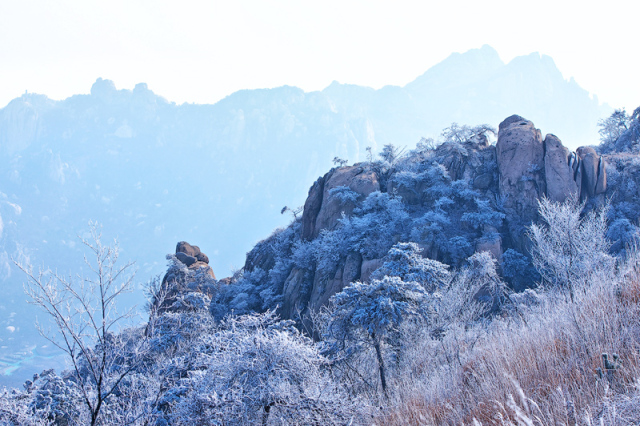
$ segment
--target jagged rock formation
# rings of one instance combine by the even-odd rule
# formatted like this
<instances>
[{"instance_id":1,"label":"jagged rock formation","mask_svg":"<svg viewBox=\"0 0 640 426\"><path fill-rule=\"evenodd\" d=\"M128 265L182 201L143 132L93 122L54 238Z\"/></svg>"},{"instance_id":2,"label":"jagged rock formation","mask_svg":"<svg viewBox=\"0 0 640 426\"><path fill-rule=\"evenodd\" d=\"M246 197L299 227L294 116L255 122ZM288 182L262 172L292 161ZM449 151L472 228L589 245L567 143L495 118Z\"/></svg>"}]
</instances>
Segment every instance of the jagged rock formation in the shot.
<instances>
[{"instance_id":1,"label":"jagged rock formation","mask_svg":"<svg viewBox=\"0 0 640 426\"><path fill-rule=\"evenodd\" d=\"M500 123L498 139L496 145L498 166L500 170L499 194L503 198L510 235L516 247L526 250L526 227L533 221L537 220L537 201L540 196L545 195L555 201L563 201L573 195L579 195L581 201L606 192L606 170L604 158L598 156L592 147L579 147L576 153L570 153L557 136L549 134L542 140L540 129L536 129L533 123L517 115L513 115Z\"/></svg>"},{"instance_id":2,"label":"jagged rock formation","mask_svg":"<svg viewBox=\"0 0 640 426\"><path fill-rule=\"evenodd\" d=\"M532 122L514 114L500 123L497 142L492 146L484 136L461 143L444 143L420 161L437 163L445 175L440 177L441 183L453 188L463 181L460 191L473 191L477 211L467 218L458 216L462 227L477 221L470 252L488 252L500 262L505 249L513 248L522 253L528 253L527 227L538 219L537 202L542 195L557 201L563 201L574 194L584 200L594 199L607 190L606 161L591 148L583 146L574 153L569 151L557 136L548 133L545 138ZM424 170L418 166L406 165L383 171L365 162L353 166L334 168L315 182L310 188L299 227L301 240L310 243L320 239L323 230L329 232L339 228L341 217L350 217L369 195L381 191L399 197L412 218L436 214L428 208L443 190L430 177L409 170ZM332 269L320 272L317 266L294 266L287 270L282 283L282 300L279 313L286 318L304 318L304 312L315 311L325 305L331 296L353 281L370 279L371 274L383 264L381 257L370 257L361 252L351 250L341 254ZM259 243L247 256L244 272L269 274L281 269L273 241L268 239ZM435 240L420 241L424 256L451 263L457 261ZM464 239L456 238L455 228L448 244L461 244L460 251L468 250ZM464 215L469 205L462 204L448 214ZM486 206L492 203L501 213L493 211ZM428 173L441 173L432 167Z\"/></svg>"},{"instance_id":3,"label":"jagged rock formation","mask_svg":"<svg viewBox=\"0 0 640 426\"><path fill-rule=\"evenodd\" d=\"M453 139L433 149L417 151L396 163L370 162L335 168L316 180L309 191L301 218L259 243L249 252L240 278L220 280L228 285L218 287L210 305L216 319L225 315L225 304L232 304L235 313L276 308L282 317L299 320L308 325L309 312L317 311L328 303L330 297L355 280L367 281L383 264L389 248L399 241L415 241L422 250L422 255L458 267L475 252L488 252L500 263L506 250L514 249L507 258L526 259L528 251L527 227L538 219L538 199L544 195L558 202L573 196L596 203L607 190L607 163L592 148L582 147L574 153L568 150L557 136L548 133L545 138L532 122L514 114L500 123L496 145L488 143L486 126L466 135L464 141ZM188 270L206 265L206 257L197 248L181 241L176 248L176 260Z\"/></svg>"}]
</instances>

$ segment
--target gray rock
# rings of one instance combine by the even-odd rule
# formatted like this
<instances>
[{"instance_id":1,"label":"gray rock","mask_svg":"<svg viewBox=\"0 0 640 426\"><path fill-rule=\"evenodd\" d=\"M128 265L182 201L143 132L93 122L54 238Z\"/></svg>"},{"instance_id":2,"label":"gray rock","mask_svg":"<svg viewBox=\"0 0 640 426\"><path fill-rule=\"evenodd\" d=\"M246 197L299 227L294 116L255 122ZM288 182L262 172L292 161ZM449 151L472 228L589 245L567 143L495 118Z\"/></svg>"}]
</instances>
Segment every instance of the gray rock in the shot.
<instances>
[{"instance_id":1,"label":"gray rock","mask_svg":"<svg viewBox=\"0 0 640 426\"><path fill-rule=\"evenodd\" d=\"M196 259L200 262L203 262L207 264L209 263L209 259L207 255L201 252L202 253L200 253L196 255Z\"/></svg>"},{"instance_id":2,"label":"gray rock","mask_svg":"<svg viewBox=\"0 0 640 426\"><path fill-rule=\"evenodd\" d=\"M283 289L283 305L280 313L283 318L297 318L299 312L301 312L306 308L308 301L308 293L306 296L302 290L307 287L307 283L313 279L306 270L298 268L293 268L288 277L286 278Z\"/></svg>"},{"instance_id":3,"label":"gray rock","mask_svg":"<svg viewBox=\"0 0 640 426\"><path fill-rule=\"evenodd\" d=\"M502 239L500 235L496 233L492 237L479 239L476 243L475 252L488 252L495 259L501 263L503 251L502 246Z\"/></svg>"},{"instance_id":4,"label":"gray rock","mask_svg":"<svg viewBox=\"0 0 640 426\"><path fill-rule=\"evenodd\" d=\"M607 188L606 163L603 157L598 155L594 148L588 147L579 147L576 151L577 155L580 159L581 183L582 183L581 198L583 200L587 198L596 196L605 192Z\"/></svg>"},{"instance_id":5,"label":"gray rock","mask_svg":"<svg viewBox=\"0 0 640 426\"><path fill-rule=\"evenodd\" d=\"M603 157L600 157L598 168L598 178L596 184L595 190L595 194L598 195L606 192L607 185L606 163Z\"/></svg>"},{"instance_id":6,"label":"gray rock","mask_svg":"<svg viewBox=\"0 0 640 426\"><path fill-rule=\"evenodd\" d=\"M191 245L185 241L182 241L177 243L176 248L176 254L181 252L186 254L189 256L196 257L199 252L200 254L200 249L196 246Z\"/></svg>"},{"instance_id":7,"label":"gray rock","mask_svg":"<svg viewBox=\"0 0 640 426\"><path fill-rule=\"evenodd\" d=\"M596 187L598 179L598 172L599 160L597 154L591 152L587 152L582 159L582 171L583 169L582 184L583 194L589 197L592 197L596 195ZM585 198L584 196L581 198Z\"/></svg>"},{"instance_id":8,"label":"gray rock","mask_svg":"<svg viewBox=\"0 0 640 426\"><path fill-rule=\"evenodd\" d=\"M479 189L487 189L492 185L493 181L493 174L491 173L484 173L474 178L473 183L474 188Z\"/></svg>"},{"instance_id":9,"label":"gray rock","mask_svg":"<svg viewBox=\"0 0 640 426\"><path fill-rule=\"evenodd\" d=\"M183 252L178 252L174 255L177 259L188 267L196 263L198 261L195 257L188 255Z\"/></svg>"},{"instance_id":10,"label":"gray rock","mask_svg":"<svg viewBox=\"0 0 640 426\"><path fill-rule=\"evenodd\" d=\"M578 195L582 193L582 159L575 153L570 154L569 164L572 169L573 177L574 182L576 183Z\"/></svg>"},{"instance_id":11,"label":"gray rock","mask_svg":"<svg viewBox=\"0 0 640 426\"><path fill-rule=\"evenodd\" d=\"M270 240L276 236L272 236L257 243L251 251L247 253L244 269L245 272L253 272L257 267L265 271L269 271L275 264L275 254Z\"/></svg>"},{"instance_id":12,"label":"gray rock","mask_svg":"<svg viewBox=\"0 0 640 426\"><path fill-rule=\"evenodd\" d=\"M592 154L597 157L597 153L594 148L587 146L582 146L584 147L579 147L576 151L577 155L582 159L588 154Z\"/></svg>"},{"instance_id":13,"label":"gray rock","mask_svg":"<svg viewBox=\"0 0 640 426\"><path fill-rule=\"evenodd\" d=\"M578 186L574 180L574 171L572 165L570 165L571 157L568 150L555 135L549 134L545 138L544 142L545 152L545 173L547 197L552 200L562 202L572 195L578 194Z\"/></svg>"},{"instance_id":14,"label":"gray rock","mask_svg":"<svg viewBox=\"0 0 640 426\"><path fill-rule=\"evenodd\" d=\"M360 276L360 280L364 282L368 282L373 272L382 266L384 262L383 259L372 259L370 260L363 260L361 268Z\"/></svg>"},{"instance_id":15,"label":"gray rock","mask_svg":"<svg viewBox=\"0 0 640 426\"><path fill-rule=\"evenodd\" d=\"M354 252L348 254L343 264L337 268L333 276L325 277L317 273L314 278L313 286L309 303L309 307L313 312L318 311L321 307L326 306L329 301L330 297L339 292L345 287L351 283L360 279L362 260L360 253Z\"/></svg>"},{"instance_id":16,"label":"gray rock","mask_svg":"<svg viewBox=\"0 0 640 426\"><path fill-rule=\"evenodd\" d=\"M318 179L309 190L309 193L304 205L302 220L302 238L306 240L312 239L314 237L315 225L317 217L322 205L325 178L330 177L331 172L323 177L318 178Z\"/></svg>"}]
</instances>

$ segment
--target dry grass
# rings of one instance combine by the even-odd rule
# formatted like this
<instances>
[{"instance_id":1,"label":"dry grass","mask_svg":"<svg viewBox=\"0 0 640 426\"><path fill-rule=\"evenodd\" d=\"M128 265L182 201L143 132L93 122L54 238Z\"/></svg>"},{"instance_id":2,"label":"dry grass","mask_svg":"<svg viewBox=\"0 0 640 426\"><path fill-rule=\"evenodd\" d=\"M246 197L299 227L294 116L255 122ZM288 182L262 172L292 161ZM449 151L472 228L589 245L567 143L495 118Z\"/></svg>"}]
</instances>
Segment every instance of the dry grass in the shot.
<instances>
[{"instance_id":1,"label":"dry grass","mask_svg":"<svg viewBox=\"0 0 640 426\"><path fill-rule=\"evenodd\" d=\"M493 321L489 330L472 337L475 330L468 330L465 336L447 337L438 345L425 346L431 352L422 354L423 359L429 359L431 368L424 368L424 360L420 364L425 372L414 371L413 380L401 386L399 402L379 423L386 425L397 424L408 425L439 424L525 425L635 424L630 422L640 422L640 400L637 396L636 381L640 374L640 280L635 273L622 278L602 277L577 294L575 303L555 300L531 309L520 317ZM602 353L619 355L620 368L605 370ZM629 414L626 420L619 415L623 411Z\"/></svg>"}]
</instances>

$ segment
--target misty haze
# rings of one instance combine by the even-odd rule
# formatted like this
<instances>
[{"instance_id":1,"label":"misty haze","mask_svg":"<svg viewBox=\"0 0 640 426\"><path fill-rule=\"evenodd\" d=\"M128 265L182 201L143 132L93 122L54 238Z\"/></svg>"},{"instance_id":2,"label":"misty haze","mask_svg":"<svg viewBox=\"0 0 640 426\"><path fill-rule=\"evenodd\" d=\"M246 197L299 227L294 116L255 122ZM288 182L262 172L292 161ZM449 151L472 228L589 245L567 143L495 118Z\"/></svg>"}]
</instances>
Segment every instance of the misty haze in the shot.
<instances>
[{"instance_id":1,"label":"misty haze","mask_svg":"<svg viewBox=\"0 0 640 426\"><path fill-rule=\"evenodd\" d=\"M625 50L616 66L599 46L591 59L611 72L606 81L580 72L589 45L613 36L612 26L594 35L582 19L555 40L539 36L542 54L535 51L534 22L477 25L496 8L460 14L471 29L425 44L418 36L416 16L379 5L311 9L293 4L238 6L125 6L122 13L69 1L58 9L43 3L30 24L21 5L1 6L0 12L31 29L52 51L51 56L29 38L1 51L8 58L0 118L0 425L352 424L623 425L639 423L640 324L640 94L626 72L630 54ZM364 83L327 80L334 63L336 76L348 75L358 42L363 57L381 51ZM393 43L432 61L409 78L407 68L393 74ZM427 6L434 29L454 21L451 6ZM310 58L328 51L315 35L320 25L333 52L324 68ZM92 42L105 58L98 73L89 66ZM199 68L208 56L216 73L203 83ZM193 102L193 85L198 92L217 94L210 103ZM183 68L153 67L164 53ZM19 25L3 17L5 42ZM203 48L208 33L212 48L188 61L188 53ZM47 90L14 90L29 81ZM218 32L239 25L223 44ZM36 32L37 26L52 32L50 42ZM122 69L104 65L121 55ZM174 40L165 35L171 21L176 25ZM274 63L289 56L280 76ZM56 67L66 63L76 82ZM253 79L262 66L265 80ZM48 27L59 18L60 31Z\"/></svg>"}]
</instances>

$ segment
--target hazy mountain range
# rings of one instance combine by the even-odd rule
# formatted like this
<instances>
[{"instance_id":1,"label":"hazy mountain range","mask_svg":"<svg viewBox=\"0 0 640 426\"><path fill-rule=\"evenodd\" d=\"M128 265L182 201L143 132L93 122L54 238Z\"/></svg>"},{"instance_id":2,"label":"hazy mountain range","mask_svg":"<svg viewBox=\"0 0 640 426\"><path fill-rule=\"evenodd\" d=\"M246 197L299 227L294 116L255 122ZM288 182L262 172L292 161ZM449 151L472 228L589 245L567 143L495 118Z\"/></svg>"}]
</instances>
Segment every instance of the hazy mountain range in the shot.
<instances>
[{"instance_id":1,"label":"hazy mountain range","mask_svg":"<svg viewBox=\"0 0 640 426\"><path fill-rule=\"evenodd\" d=\"M363 159L369 146L376 152L388 143L411 147L422 137L435 137L450 123L496 125L512 113L532 119L544 132L554 132L569 148L597 143L597 121L612 111L572 80L565 80L551 58L534 53L503 64L496 51L487 46L461 54L454 54L404 87L388 86L378 90L335 82L322 91L307 93L295 87L239 91L212 105L174 104L153 93L143 82L131 90L117 90L110 80L97 79L89 95L76 95L58 102L39 94L24 94L0 110L0 281L4 298L0 302L0 372L15 374L0 378L0 383L18 383L39 367L53 363L33 327L34 310L26 305L22 285L24 278L11 263L11 257L75 273L81 266L83 252L76 235L84 233L88 220L102 222L106 237L118 237L124 259L136 260L140 284L165 270L164 254L173 252L176 241L185 240L200 246L210 257L210 263L219 279L244 263L244 254L276 227L287 224L291 218L280 214L282 206L301 206L313 181L329 169L335 156L355 162ZM128 299L143 304L141 291Z\"/></svg>"}]
</instances>

